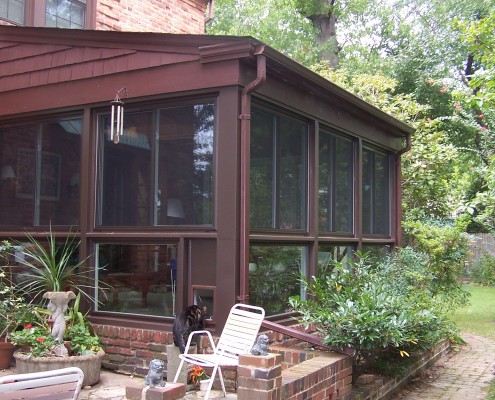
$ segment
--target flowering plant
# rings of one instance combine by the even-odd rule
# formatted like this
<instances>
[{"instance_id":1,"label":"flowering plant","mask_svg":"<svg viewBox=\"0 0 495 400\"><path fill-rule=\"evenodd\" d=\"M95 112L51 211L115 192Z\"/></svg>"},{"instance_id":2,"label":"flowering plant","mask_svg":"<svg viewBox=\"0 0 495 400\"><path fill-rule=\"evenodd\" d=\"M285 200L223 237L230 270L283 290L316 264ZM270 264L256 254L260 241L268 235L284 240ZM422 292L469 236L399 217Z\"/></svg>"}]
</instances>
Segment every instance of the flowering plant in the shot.
<instances>
[{"instance_id":1,"label":"flowering plant","mask_svg":"<svg viewBox=\"0 0 495 400\"><path fill-rule=\"evenodd\" d=\"M190 373L190 381L196 386L198 386L200 381L209 379L210 377L206 372L201 366L194 366L191 372Z\"/></svg>"},{"instance_id":2,"label":"flowering plant","mask_svg":"<svg viewBox=\"0 0 495 400\"><path fill-rule=\"evenodd\" d=\"M26 324L22 330L11 332L10 339L13 344L29 349L28 351L32 356L41 357L51 353L51 350L55 343L54 338L50 335L49 330L44 327L38 326L34 326L31 324Z\"/></svg>"}]
</instances>

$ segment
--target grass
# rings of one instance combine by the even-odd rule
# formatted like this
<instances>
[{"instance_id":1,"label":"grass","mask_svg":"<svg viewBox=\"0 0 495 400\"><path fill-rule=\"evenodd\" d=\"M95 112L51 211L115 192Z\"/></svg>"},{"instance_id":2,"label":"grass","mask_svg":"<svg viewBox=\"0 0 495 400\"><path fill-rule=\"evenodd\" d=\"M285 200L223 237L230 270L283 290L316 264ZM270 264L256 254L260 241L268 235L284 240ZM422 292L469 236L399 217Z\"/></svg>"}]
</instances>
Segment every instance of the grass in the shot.
<instances>
[{"instance_id":1,"label":"grass","mask_svg":"<svg viewBox=\"0 0 495 400\"><path fill-rule=\"evenodd\" d=\"M469 285L465 285L464 289L471 293L469 305L458 310L452 314L452 318L462 332L467 332L488 338L495 341L495 287L488 287Z\"/></svg>"}]
</instances>

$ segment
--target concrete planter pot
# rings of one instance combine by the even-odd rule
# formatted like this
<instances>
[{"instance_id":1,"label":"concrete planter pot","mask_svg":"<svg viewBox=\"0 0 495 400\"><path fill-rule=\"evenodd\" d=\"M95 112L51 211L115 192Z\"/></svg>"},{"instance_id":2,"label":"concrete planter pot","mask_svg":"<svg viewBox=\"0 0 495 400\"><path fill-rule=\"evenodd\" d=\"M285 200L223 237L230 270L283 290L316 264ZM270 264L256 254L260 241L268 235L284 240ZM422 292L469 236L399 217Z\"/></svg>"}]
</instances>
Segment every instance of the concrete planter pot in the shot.
<instances>
[{"instance_id":1,"label":"concrete planter pot","mask_svg":"<svg viewBox=\"0 0 495 400\"><path fill-rule=\"evenodd\" d=\"M63 368L70 367L78 367L83 371L84 375L83 386L91 386L99 382L100 378L101 364L102 358L106 353L102 350L95 354L78 356L62 357L34 357L18 352L13 353L16 361L16 373L25 373L38 372Z\"/></svg>"}]
</instances>

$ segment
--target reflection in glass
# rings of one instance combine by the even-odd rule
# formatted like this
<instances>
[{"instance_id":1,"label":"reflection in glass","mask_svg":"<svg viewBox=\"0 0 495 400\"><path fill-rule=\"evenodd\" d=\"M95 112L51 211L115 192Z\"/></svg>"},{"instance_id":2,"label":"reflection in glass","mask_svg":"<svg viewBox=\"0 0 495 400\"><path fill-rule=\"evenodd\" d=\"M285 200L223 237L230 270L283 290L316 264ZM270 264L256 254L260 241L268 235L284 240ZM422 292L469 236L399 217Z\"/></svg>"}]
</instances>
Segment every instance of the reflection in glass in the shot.
<instances>
[{"instance_id":1,"label":"reflection in glass","mask_svg":"<svg viewBox=\"0 0 495 400\"><path fill-rule=\"evenodd\" d=\"M45 26L49 27L70 28L80 29L84 28L85 22L86 0L46 0Z\"/></svg>"},{"instance_id":2,"label":"reflection in glass","mask_svg":"<svg viewBox=\"0 0 495 400\"><path fill-rule=\"evenodd\" d=\"M388 235L390 232L390 202L389 198L390 194L390 178L389 157L385 155L366 149L363 149L363 163L362 167L363 173L362 194L362 222L364 234L375 234Z\"/></svg>"},{"instance_id":3,"label":"reflection in glass","mask_svg":"<svg viewBox=\"0 0 495 400\"><path fill-rule=\"evenodd\" d=\"M307 207L306 203L307 185L307 135L308 129L307 124L291 118L267 113L254 109L251 126L250 195L250 219L252 228L301 229L306 229L306 219Z\"/></svg>"},{"instance_id":4,"label":"reflection in glass","mask_svg":"<svg viewBox=\"0 0 495 400\"><path fill-rule=\"evenodd\" d=\"M251 245L250 250L249 275L249 292L250 304L263 307L267 315L271 315L284 313L289 310L289 305L288 300L290 296L298 295L305 299L305 294L300 281L301 275L306 276L306 260L307 248L302 246L289 246Z\"/></svg>"},{"instance_id":5,"label":"reflection in glass","mask_svg":"<svg viewBox=\"0 0 495 400\"><path fill-rule=\"evenodd\" d=\"M342 263L343 265L347 265L348 261L350 261L352 257L353 247L349 245L319 244L318 249L318 271L329 269L332 270L333 268L333 263L336 262Z\"/></svg>"},{"instance_id":6,"label":"reflection in glass","mask_svg":"<svg viewBox=\"0 0 495 400\"><path fill-rule=\"evenodd\" d=\"M24 24L24 16L25 0L2 0L0 3L0 17L12 22L22 25Z\"/></svg>"},{"instance_id":7,"label":"reflection in glass","mask_svg":"<svg viewBox=\"0 0 495 400\"><path fill-rule=\"evenodd\" d=\"M98 275L96 280L104 283L97 289L97 310L124 313L173 317L175 313L175 287L177 247L175 243L157 245L153 244L97 244L96 257L97 266L101 269L95 271Z\"/></svg>"},{"instance_id":8,"label":"reflection in glass","mask_svg":"<svg viewBox=\"0 0 495 400\"><path fill-rule=\"evenodd\" d=\"M354 171L353 144L350 140L322 131L319 137L319 230L322 231L351 233L353 230L353 192Z\"/></svg>"},{"instance_id":9,"label":"reflection in glass","mask_svg":"<svg viewBox=\"0 0 495 400\"><path fill-rule=\"evenodd\" d=\"M127 226L171 225L212 225L214 122L214 105L210 103L173 107L141 112L126 112L124 124L124 132L116 146L110 138L110 119L108 115L101 117L100 139L103 143L103 158L100 184L100 220L102 225Z\"/></svg>"},{"instance_id":10,"label":"reflection in glass","mask_svg":"<svg viewBox=\"0 0 495 400\"><path fill-rule=\"evenodd\" d=\"M101 224L119 226L126 225L141 226L150 224L151 212L150 196L152 192L152 178L151 173L152 151L153 113L148 111L136 113L126 113L124 128L124 133L120 138L119 144L114 144L110 137L110 116L105 116L103 120L104 134L99 133L103 151L103 159L102 184L100 188L101 202Z\"/></svg>"},{"instance_id":11,"label":"reflection in glass","mask_svg":"<svg viewBox=\"0 0 495 400\"><path fill-rule=\"evenodd\" d=\"M63 225L79 225L79 184L82 122L81 118L56 120L38 125L0 130L0 159L2 175L0 197L0 224L14 226Z\"/></svg>"},{"instance_id":12,"label":"reflection in glass","mask_svg":"<svg viewBox=\"0 0 495 400\"><path fill-rule=\"evenodd\" d=\"M157 197L160 203L160 208L157 214L158 225L204 225L212 223L213 164L214 114L214 104L199 104L160 109L158 157L158 190Z\"/></svg>"}]
</instances>

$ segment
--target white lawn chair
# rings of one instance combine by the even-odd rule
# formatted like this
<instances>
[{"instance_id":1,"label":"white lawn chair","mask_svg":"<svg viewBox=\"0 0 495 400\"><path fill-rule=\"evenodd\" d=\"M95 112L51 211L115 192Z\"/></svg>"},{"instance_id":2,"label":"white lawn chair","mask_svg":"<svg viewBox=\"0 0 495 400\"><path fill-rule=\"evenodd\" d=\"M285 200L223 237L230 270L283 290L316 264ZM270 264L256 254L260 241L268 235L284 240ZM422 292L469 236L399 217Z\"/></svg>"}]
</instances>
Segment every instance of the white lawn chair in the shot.
<instances>
[{"instance_id":1,"label":"white lawn chair","mask_svg":"<svg viewBox=\"0 0 495 400\"><path fill-rule=\"evenodd\" d=\"M83 372L77 366L41 372L9 375L0 378L0 399L6 400L77 400L80 392L84 376Z\"/></svg>"},{"instance_id":2,"label":"white lawn chair","mask_svg":"<svg viewBox=\"0 0 495 400\"><path fill-rule=\"evenodd\" d=\"M216 347L209 331L195 331L190 334L186 345L184 354L180 354L181 361L173 382L177 382L181 370L185 362L205 367L213 367L209 385L205 393L204 400L208 399L214 380L216 373L218 372L224 396L227 395L221 369L222 366L238 366L238 361L239 355L249 353L255 342L260 328L265 315L264 308L242 304L237 304L232 307ZM213 349L213 353L209 354L188 354L189 349L193 336L200 334L206 334L210 342L209 346Z\"/></svg>"}]
</instances>

